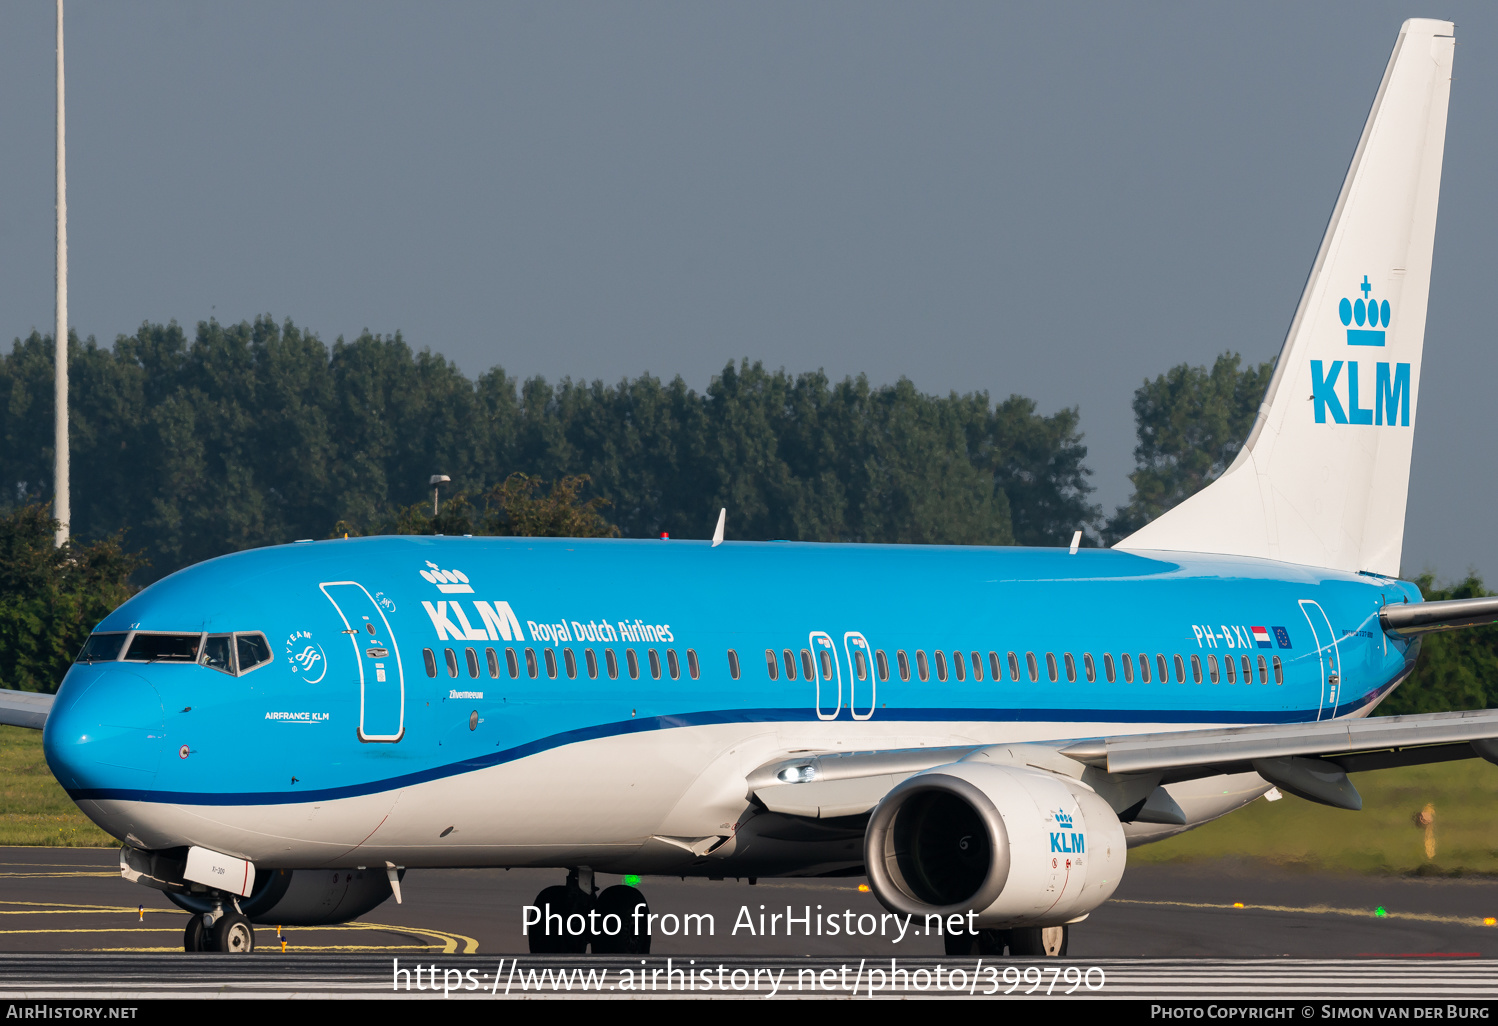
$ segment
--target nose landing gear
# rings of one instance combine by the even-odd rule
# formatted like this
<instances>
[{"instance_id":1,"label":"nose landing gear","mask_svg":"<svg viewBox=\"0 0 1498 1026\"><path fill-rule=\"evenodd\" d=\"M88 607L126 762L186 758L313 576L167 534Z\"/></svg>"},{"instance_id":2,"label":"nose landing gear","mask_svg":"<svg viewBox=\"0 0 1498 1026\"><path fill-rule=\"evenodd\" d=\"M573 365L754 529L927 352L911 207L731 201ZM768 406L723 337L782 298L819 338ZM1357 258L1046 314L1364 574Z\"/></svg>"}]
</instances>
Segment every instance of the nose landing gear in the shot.
<instances>
[{"instance_id":1,"label":"nose landing gear","mask_svg":"<svg viewBox=\"0 0 1498 1026\"><path fill-rule=\"evenodd\" d=\"M533 903L541 918L527 930L530 952L536 954L584 954L591 946L593 954L648 954L650 949L649 908L642 893L634 887L622 884L612 886L597 895L590 867L578 867L569 872L566 884L542 889Z\"/></svg>"}]
</instances>

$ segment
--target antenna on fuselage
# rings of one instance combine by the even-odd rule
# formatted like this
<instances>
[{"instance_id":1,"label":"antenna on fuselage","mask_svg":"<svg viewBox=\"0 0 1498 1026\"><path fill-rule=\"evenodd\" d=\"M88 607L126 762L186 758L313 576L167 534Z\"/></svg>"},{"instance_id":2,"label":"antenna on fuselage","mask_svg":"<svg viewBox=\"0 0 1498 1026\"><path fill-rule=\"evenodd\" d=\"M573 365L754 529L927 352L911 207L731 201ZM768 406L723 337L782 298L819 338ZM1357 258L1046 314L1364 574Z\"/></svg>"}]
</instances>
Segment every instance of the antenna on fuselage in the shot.
<instances>
[{"instance_id":1,"label":"antenna on fuselage","mask_svg":"<svg viewBox=\"0 0 1498 1026\"><path fill-rule=\"evenodd\" d=\"M712 540L711 547L716 547L722 544L724 540L726 520L726 507L720 509L720 513L717 521Z\"/></svg>"}]
</instances>

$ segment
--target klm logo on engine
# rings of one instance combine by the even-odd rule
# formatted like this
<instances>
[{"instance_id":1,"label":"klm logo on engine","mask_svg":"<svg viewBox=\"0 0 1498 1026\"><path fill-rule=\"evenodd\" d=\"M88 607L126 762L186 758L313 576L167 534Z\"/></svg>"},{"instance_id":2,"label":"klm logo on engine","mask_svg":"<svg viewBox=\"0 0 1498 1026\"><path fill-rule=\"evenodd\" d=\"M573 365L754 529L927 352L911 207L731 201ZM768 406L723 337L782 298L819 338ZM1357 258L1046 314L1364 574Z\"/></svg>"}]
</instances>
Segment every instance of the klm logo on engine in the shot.
<instances>
[{"instance_id":1,"label":"klm logo on engine","mask_svg":"<svg viewBox=\"0 0 1498 1026\"><path fill-rule=\"evenodd\" d=\"M1328 414L1336 424L1409 427L1411 384L1411 363L1347 360L1326 361L1311 360L1312 395L1315 423L1327 423ZM1376 300L1371 295L1372 287L1366 275L1358 289L1364 294L1354 300L1343 297L1338 306L1339 319L1346 330L1347 346L1384 347L1392 313L1389 300ZM1371 395L1368 389L1370 368L1372 372Z\"/></svg>"},{"instance_id":2,"label":"klm logo on engine","mask_svg":"<svg viewBox=\"0 0 1498 1026\"><path fill-rule=\"evenodd\" d=\"M1085 853L1085 837L1083 833L1070 831L1074 824L1072 816L1060 809L1053 814L1057 826L1064 829L1050 832L1050 851L1054 853L1080 854Z\"/></svg>"}]
</instances>

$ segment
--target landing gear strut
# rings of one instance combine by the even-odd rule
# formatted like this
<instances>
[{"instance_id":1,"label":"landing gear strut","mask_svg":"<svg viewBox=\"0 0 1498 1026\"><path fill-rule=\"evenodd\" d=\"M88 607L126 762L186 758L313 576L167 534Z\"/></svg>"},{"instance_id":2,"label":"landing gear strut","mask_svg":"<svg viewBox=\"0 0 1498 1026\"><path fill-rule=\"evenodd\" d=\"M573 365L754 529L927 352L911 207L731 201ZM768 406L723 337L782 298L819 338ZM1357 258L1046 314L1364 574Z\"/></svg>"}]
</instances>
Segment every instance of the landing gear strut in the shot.
<instances>
[{"instance_id":1,"label":"landing gear strut","mask_svg":"<svg viewBox=\"0 0 1498 1026\"><path fill-rule=\"evenodd\" d=\"M597 893L590 867L578 867L569 871L566 884L545 888L535 897L534 904L541 914L541 920L528 928L529 951L535 954L583 954L591 946L594 954L648 954L650 949L648 905L640 891L630 885L618 884Z\"/></svg>"},{"instance_id":2,"label":"landing gear strut","mask_svg":"<svg viewBox=\"0 0 1498 1026\"><path fill-rule=\"evenodd\" d=\"M1052 927L1026 927L1007 929L979 929L976 934L956 933L944 936L945 953L950 956L993 956L1004 955L1006 948L1009 955L1017 957L1058 957L1066 955L1069 938L1069 925Z\"/></svg>"}]
</instances>

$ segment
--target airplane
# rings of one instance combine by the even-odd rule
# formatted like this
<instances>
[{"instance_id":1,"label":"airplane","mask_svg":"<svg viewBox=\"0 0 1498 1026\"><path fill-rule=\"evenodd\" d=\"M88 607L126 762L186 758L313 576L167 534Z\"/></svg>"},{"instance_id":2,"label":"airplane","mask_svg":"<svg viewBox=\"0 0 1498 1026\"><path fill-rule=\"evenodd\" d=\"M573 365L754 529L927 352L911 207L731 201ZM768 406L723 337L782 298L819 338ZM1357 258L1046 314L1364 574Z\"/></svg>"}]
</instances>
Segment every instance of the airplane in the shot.
<instances>
[{"instance_id":1,"label":"airplane","mask_svg":"<svg viewBox=\"0 0 1498 1026\"><path fill-rule=\"evenodd\" d=\"M555 867L560 881L535 897L534 953L648 953L649 903L632 881L598 889L597 874L743 877L864 875L886 909L941 924L949 954L1064 955L1071 931L1116 890L1130 847L1168 837L1244 806L1275 788L1338 808L1361 807L1351 772L1477 756L1498 763L1498 710L1368 718L1413 669L1423 634L1498 621L1498 598L1429 603L1399 572L1454 45L1453 23L1419 18L1403 24L1251 433L1236 461L1215 482L1109 549L828 544L726 541L723 515L711 541L400 536L301 542L234 553L183 569L139 592L97 625L54 697L6 695L6 721L42 727L47 763L82 812L122 842L121 873L190 911L184 950L251 952L256 924L328 924L354 919L400 892L404 870L415 867Z\"/></svg>"}]
</instances>

